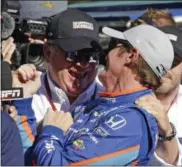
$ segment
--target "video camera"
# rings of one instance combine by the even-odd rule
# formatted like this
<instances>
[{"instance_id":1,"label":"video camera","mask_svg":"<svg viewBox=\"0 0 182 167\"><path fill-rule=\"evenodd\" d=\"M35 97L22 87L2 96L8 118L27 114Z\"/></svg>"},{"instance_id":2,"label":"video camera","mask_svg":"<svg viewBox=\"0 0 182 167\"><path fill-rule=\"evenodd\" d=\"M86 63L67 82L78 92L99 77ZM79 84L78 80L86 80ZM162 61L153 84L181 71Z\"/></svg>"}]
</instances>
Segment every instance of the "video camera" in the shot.
<instances>
[{"instance_id":1,"label":"video camera","mask_svg":"<svg viewBox=\"0 0 182 167\"><path fill-rule=\"evenodd\" d=\"M25 35L26 33L31 34L31 38L35 39L39 39L43 41L46 37L48 25L48 20L47 22L46 18L42 18L38 20L26 19L21 20L20 23L15 26L15 30L12 35L12 36L15 40L15 42L17 45L18 49L20 53L21 60L19 61L21 62L16 65L18 66L22 64L30 63L35 65L39 70L43 71L45 70L44 63L43 48L43 44L34 44L29 42L28 37L29 36Z\"/></svg>"},{"instance_id":2,"label":"video camera","mask_svg":"<svg viewBox=\"0 0 182 167\"><path fill-rule=\"evenodd\" d=\"M3 5L4 16L2 16L2 40L6 39L10 36L12 36L13 37L16 44L17 49L15 51L12 57L12 64L13 68L18 68L20 65L28 63L34 64L37 68L37 69L42 71L46 70L45 63L43 55L43 45L41 44L33 44L29 42L29 36L26 34L31 34L31 38L38 39L42 40L46 38L49 18L43 18L35 20L34 19L24 18L22 19L20 16L20 10L21 6L19 2L20 1L5 1ZM8 13L11 16L7 16ZM13 17L12 21L10 17ZM11 26L14 24L16 26Z\"/></svg>"}]
</instances>

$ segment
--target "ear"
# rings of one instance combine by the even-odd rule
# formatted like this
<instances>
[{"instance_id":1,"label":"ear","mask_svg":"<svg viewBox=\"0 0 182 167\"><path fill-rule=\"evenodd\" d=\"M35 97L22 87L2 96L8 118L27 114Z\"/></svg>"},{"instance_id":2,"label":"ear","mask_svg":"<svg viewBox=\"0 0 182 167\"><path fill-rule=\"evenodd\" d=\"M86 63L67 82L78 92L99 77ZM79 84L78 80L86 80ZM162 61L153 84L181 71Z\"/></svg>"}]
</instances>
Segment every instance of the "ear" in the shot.
<instances>
[{"instance_id":1,"label":"ear","mask_svg":"<svg viewBox=\"0 0 182 167\"><path fill-rule=\"evenodd\" d=\"M139 51L137 49L133 48L126 58L126 63L124 63L128 65L131 64L133 62L135 62L139 59L140 55Z\"/></svg>"},{"instance_id":2,"label":"ear","mask_svg":"<svg viewBox=\"0 0 182 167\"><path fill-rule=\"evenodd\" d=\"M44 44L43 49L44 56L46 61L49 62L50 62L51 52L51 50L49 49L51 49L49 45L48 44Z\"/></svg>"}]
</instances>

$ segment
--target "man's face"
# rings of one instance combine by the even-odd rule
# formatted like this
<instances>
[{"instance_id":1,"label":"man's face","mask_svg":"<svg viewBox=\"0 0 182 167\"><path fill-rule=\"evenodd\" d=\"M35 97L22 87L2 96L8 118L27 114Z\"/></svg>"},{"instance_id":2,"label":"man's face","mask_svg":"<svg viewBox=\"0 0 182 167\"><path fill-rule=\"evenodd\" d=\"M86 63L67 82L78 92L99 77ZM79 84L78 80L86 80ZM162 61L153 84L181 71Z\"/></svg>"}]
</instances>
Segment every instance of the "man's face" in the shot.
<instances>
[{"instance_id":1,"label":"man's face","mask_svg":"<svg viewBox=\"0 0 182 167\"><path fill-rule=\"evenodd\" d=\"M168 19L162 18L158 18L160 19L153 19L153 20L159 27L163 27L172 25L172 24Z\"/></svg>"},{"instance_id":2,"label":"man's face","mask_svg":"<svg viewBox=\"0 0 182 167\"><path fill-rule=\"evenodd\" d=\"M99 78L102 83L106 89L109 87L112 89L111 87L114 87L118 80L121 76L124 77L124 74L122 73L124 68L124 65L126 57L129 53L120 45L117 45L119 46L113 49L108 53L107 60L106 71L104 71L99 74Z\"/></svg>"},{"instance_id":3,"label":"man's face","mask_svg":"<svg viewBox=\"0 0 182 167\"><path fill-rule=\"evenodd\" d=\"M157 94L166 94L171 92L177 88L181 82L182 78L182 62L172 68L167 74L166 76L162 78L161 83L162 83L161 85L156 91Z\"/></svg>"},{"instance_id":4,"label":"man's face","mask_svg":"<svg viewBox=\"0 0 182 167\"><path fill-rule=\"evenodd\" d=\"M90 84L94 81L96 74L96 68L97 64L95 63L81 62L72 62L67 59L67 53L60 49L59 47L55 46L49 46L49 60L48 65L49 63L49 72L52 78L56 83L68 96L72 97L76 97L80 95L84 90L88 88Z\"/></svg>"}]
</instances>

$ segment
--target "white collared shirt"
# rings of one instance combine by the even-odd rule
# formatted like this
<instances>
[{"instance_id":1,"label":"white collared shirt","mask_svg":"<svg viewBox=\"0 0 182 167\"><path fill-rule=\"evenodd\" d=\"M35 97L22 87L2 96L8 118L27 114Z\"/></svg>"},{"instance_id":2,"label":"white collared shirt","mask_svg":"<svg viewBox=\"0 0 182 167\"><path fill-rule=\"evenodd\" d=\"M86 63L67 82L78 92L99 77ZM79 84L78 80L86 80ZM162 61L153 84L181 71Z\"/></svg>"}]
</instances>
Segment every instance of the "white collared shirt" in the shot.
<instances>
[{"instance_id":1,"label":"white collared shirt","mask_svg":"<svg viewBox=\"0 0 182 167\"><path fill-rule=\"evenodd\" d=\"M76 107L92 99L91 98L93 95L94 97L95 91L97 92L103 90L103 86L102 86L96 81L95 81L81 94L79 96L73 104L70 104L69 100L67 96L62 89L58 88L53 82L48 73L43 73L45 74L41 74L41 86L37 93L33 96L33 98L32 107L35 112L35 116L38 124L43 119L46 113L48 108L52 108L51 107L49 100L47 98L47 91L45 87L45 83L44 80L45 76L48 76L48 83L51 91L52 101L54 104L58 112L59 111L70 111L70 112L74 111Z\"/></svg>"}]
</instances>

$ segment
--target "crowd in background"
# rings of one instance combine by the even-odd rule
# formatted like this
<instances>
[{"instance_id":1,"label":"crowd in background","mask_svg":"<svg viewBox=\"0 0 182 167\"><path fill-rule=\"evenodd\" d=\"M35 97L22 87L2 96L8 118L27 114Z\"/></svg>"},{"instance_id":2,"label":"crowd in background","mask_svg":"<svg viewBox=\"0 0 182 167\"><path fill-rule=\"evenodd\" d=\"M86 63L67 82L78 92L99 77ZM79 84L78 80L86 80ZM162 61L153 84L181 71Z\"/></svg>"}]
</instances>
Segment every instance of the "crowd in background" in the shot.
<instances>
[{"instance_id":1,"label":"crowd in background","mask_svg":"<svg viewBox=\"0 0 182 167\"><path fill-rule=\"evenodd\" d=\"M56 165L60 166L65 165L141 165L182 165L182 88L181 84L182 78L182 31L177 27L171 14L167 10L150 9L140 17L132 22L130 28L122 32L104 26L102 32L111 38L108 47L107 51L103 51L99 43L99 27L95 19L85 13L75 9L68 9L55 15L51 20L49 30L49 36L43 41L30 38L30 43L43 43L44 57L47 64L47 71L43 73L39 72L33 64L24 64L12 72L11 67L11 58L16 47L12 36L2 42L1 54L2 58L1 63L3 75L2 79L9 81L1 87L8 89L19 87L23 88L24 96L21 100L12 100L9 107L5 113L5 106L1 107L2 113L1 119L2 123L1 144L1 165ZM106 64L103 70L99 70L99 56L103 56L105 53Z\"/></svg>"}]
</instances>

